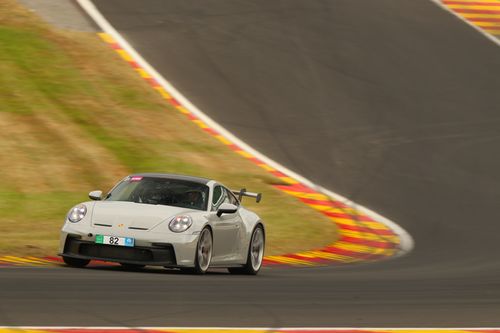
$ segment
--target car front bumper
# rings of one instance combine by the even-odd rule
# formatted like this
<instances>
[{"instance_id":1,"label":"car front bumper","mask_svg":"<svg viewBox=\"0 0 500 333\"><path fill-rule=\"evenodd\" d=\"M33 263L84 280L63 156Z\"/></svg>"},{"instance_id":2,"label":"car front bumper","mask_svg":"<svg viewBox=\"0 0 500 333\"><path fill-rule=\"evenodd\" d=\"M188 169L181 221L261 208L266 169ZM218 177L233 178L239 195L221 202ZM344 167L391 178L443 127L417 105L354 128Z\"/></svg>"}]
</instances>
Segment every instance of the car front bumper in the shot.
<instances>
[{"instance_id":1,"label":"car front bumper","mask_svg":"<svg viewBox=\"0 0 500 333\"><path fill-rule=\"evenodd\" d=\"M59 256L83 259L99 260L131 264L146 265L152 265L172 267L194 267L195 255L198 237L200 237L196 234L179 234L152 232L134 232L127 230L120 230L81 225L73 225L68 223L62 228L61 232ZM124 237L131 237L135 239L135 246L131 247L97 244L95 240L97 234Z\"/></svg>"},{"instance_id":2,"label":"car front bumper","mask_svg":"<svg viewBox=\"0 0 500 333\"><path fill-rule=\"evenodd\" d=\"M93 242L80 240L72 237L67 237L64 252L60 254L61 256L82 259L99 260L129 264L146 265L152 265L172 267L176 267L177 265L174 247L170 244L156 244L150 247L126 247L109 245L97 244Z\"/></svg>"}]
</instances>

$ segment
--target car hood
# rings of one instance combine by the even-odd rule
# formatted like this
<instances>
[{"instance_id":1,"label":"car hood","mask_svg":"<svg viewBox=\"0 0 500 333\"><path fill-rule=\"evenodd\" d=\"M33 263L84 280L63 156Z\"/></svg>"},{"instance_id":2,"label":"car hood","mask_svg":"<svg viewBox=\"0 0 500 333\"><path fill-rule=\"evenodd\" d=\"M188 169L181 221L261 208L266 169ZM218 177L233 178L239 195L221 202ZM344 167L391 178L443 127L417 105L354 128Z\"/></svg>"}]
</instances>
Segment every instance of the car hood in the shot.
<instances>
[{"instance_id":1,"label":"car hood","mask_svg":"<svg viewBox=\"0 0 500 333\"><path fill-rule=\"evenodd\" d=\"M166 220L178 214L183 214L196 211L184 208L171 206L144 204L140 203L117 201L101 201L95 203L92 216L92 226L102 226L121 227L142 230L149 230Z\"/></svg>"}]
</instances>

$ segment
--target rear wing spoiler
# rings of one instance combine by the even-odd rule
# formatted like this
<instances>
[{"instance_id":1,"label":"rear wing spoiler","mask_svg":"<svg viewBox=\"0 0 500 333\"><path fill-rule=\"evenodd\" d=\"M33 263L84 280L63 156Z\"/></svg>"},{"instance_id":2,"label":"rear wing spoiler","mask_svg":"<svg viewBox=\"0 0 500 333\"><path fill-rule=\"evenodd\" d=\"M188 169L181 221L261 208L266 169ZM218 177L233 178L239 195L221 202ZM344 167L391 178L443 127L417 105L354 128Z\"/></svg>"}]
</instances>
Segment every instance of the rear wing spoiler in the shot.
<instances>
[{"instance_id":1,"label":"rear wing spoiler","mask_svg":"<svg viewBox=\"0 0 500 333\"><path fill-rule=\"evenodd\" d=\"M241 201L244 196L248 197L255 198L257 203L258 203L261 201L262 197L262 193L260 193L246 192L248 191L244 188L240 190L231 190L232 193L238 196L238 199L241 203Z\"/></svg>"}]
</instances>

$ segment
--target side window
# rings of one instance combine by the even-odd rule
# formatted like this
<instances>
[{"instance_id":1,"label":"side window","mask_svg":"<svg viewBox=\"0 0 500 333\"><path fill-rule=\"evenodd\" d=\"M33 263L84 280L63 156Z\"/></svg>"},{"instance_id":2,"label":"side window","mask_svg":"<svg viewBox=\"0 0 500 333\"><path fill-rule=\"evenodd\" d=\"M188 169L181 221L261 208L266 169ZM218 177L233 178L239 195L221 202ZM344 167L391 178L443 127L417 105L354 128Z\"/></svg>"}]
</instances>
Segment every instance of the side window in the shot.
<instances>
[{"instance_id":1,"label":"side window","mask_svg":"<svg viewBox=\"0 0 500 333\"><path fill-rule=\"evenodd\" d=\"M228 189L224 188L221 186L217 186L214 188L214 192L212 202L212 211L213 211L217 210L222 203L230 203L239 206L240 204L238 200L234 194L230 191Z\"/></svg>"},{"instance_id":2,"label":"side window","mask_svg":"<svg viewBox=\"0 0 500 333\"><path fill-rule=\"evenodd\" d=\"M240 204L237 198L236 197L230 190L226 189L225 190L225 191L229 201L226 201L234 205L239 206Z\"/></svg>"},{"instance_id":3,"label":"side window","mask_svg":"<svg viewBox=\"0 0 500 333\"><path fill-rule=\"evenodd\" d=\"M222 203L231 203L231 202L230 198L226 189L224 189L223 192L223 198Z\"/></svg>"},{"instance_id":4,"label":"side window","mask_svg":"<svg viewBox=\"0 0 500 333\"><path fill-rule=\"evenodd\" d=\"M221 197L223 192L221 186L216 186L214 189L212 201L212 210L216 210L218 207L222 202Z\"/></svg>"}]
</instances>

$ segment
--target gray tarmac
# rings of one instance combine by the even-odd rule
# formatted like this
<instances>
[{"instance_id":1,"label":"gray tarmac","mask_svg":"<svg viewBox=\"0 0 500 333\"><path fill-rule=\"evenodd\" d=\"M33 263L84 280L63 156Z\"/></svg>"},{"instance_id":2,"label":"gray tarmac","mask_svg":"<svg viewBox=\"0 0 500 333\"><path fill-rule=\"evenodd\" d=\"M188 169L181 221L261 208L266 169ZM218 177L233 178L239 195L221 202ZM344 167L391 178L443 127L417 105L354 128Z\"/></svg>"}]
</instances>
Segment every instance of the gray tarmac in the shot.
<instances>
[{"instance_id":1,"label":"gray tarmac","mask_svg":"<svg viewBox=\"0 0 500 333\"><path fill-rule=\"evenodd\" d=\"M203 111L258 150L312 180L374 210L400 224L415 238L416 248L409 255L386 262L353 266L303 269L266 269L257 277L233 276L217 272L204 276L188 276L166 271L124 272L117 268L81 269L16 268L0 270L0 323L11 325L206 326L352 326L461 327L500 326L500 154L500 93L500 48L428 0L237 1L97 0L96 4L105 17L160 72Z\"/></svg>"}]
</instances>

